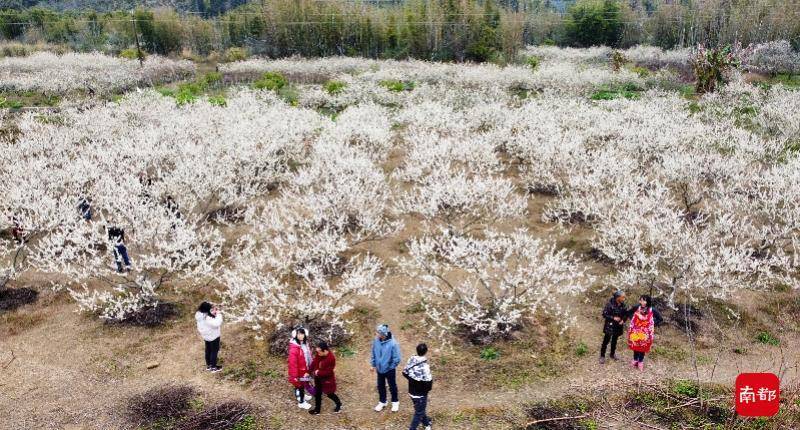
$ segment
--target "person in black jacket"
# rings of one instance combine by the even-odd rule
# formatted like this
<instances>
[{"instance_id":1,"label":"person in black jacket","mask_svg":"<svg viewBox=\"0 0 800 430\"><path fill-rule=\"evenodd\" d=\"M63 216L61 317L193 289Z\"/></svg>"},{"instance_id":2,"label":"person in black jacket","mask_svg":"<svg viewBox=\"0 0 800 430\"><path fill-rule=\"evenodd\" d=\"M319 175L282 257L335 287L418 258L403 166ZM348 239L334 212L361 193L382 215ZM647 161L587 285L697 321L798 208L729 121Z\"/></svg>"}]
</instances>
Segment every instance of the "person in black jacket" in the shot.
<instances>
[{"instance_id":1,"label":"person in black jacket","mask_svg":"<svg viewBox=\"0 0 800 430\"><path fill-rule=\"evenodd\" d=\"M417 430L420 424L424 425L426 430L431 430L431 421L427 415L426 411L428 398L428 394L431 390L433 384L431 371L426 356L429 347L424 343L420 343L416 349L417 355L410 358L401 375L408 380L409 394L414 405L414 416L410 426L410 430Z\"/></svg>"},{"instance_id":2,"label":"person in black jacket","mask_svg":"<svg viewBox=\"0 0 800 430\"><path fill-rule=\"evenodd\" d=\"M108 227L108 238L112 245L116 265L118 273L122 273L123 269L128 272L131 270L131 264L125 243L125 234L123 229L117 226Z\"/></svg>"},{"instance_id":3,"label":"person in black jacket","mask_svg":"<svg viewBox=\"0 0 800 430\"><path fill-rule=\"evenodd\" d=\"M605 306L603 310L604 326L603 330L604 336L601 348L599 360L600 364L604 364L607 348L610 342L610 358L614 360L618 360L615 353L618 339L623 333L624 322L629 316L629 311L624 303L626 298L624 292L617 290L613 296Z\"/></svg>"}]
</instances>

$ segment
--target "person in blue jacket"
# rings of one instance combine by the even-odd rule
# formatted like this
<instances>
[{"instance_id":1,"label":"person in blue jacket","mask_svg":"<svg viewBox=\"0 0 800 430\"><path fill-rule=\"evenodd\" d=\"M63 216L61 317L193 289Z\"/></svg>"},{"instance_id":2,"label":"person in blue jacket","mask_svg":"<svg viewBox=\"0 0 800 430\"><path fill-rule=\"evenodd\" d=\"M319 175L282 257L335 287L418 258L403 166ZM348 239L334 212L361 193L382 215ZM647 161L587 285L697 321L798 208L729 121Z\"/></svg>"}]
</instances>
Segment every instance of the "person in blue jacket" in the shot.
<instances>
[{"instance_id":1,"label":"person in blue jacket","mask_svg":"<svg viewBox=\"0 0 800 430\"><path fill-rule=\"evenodd\" d=\"M377 386L379 397L379 402L374 410L378 412L382 411L387 404L386 386L388 382L391 397L392 404L391 411L396 413L399 409L399 402L397 385L396 380L396 369L402 359L399 345L390 332L387 324L379 324L376 329L377 334L376 338L373 342L371 360L372 371L377 373Z\"/></svg>"}]
</instances>

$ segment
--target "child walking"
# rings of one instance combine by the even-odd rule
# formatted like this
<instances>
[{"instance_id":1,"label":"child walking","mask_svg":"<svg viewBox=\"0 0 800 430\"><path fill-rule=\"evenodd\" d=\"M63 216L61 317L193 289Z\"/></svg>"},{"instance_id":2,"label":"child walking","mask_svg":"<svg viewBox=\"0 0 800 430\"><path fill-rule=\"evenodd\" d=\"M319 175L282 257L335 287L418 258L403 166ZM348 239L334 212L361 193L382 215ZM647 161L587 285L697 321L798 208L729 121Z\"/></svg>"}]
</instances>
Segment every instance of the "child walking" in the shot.
<instances>
[{"instance_id":1,"label":"child walking","mask_svg":"<svg viewBox=\"0 0 800 430\"><path fill-rule=\"evenodd\" d=\"M420 424L424 425L426 430L431 430L431 421L427 415L426 411L428 400L428 395L432 388L432 376L428 361L425 356L428 351L428 347L425 343L421 343L416 348L417 355L410 358L405 367L402 374L408 381L409 396L411 397L414 407L414 415L410 426L410 430L417 430Z\"/></svg>"}]
</instances>

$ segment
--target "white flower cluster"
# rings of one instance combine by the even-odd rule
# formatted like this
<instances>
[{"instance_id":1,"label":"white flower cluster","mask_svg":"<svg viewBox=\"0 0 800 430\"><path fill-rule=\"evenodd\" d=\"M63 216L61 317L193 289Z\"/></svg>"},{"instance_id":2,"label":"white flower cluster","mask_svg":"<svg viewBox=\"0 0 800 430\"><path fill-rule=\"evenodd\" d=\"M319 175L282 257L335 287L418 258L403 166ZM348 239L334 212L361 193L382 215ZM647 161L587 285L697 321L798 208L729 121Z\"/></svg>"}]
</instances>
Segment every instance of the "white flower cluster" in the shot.
<instances>
[{"instance_id":1,"label":"white flower cluster","mask_svg":"<svg viewBox=\"0 0 800 430\"><path fill-rule=\"evenodd\" d=\"M203 101L183 110L172 100L153 92L133 93L119 104L111 103L85 111L73 110L50 116L23 114L16 123L20 133L1 139L0 172L0 180L6 188L0 200L4 223L15 217L24 229L28 260L38 270L54 274L54 282L68 286L84 309L118 309L107 316L131 311L131 295L113 293L126 289L142 291L147 284L159 288L166 280L179 287L183 281L202 282L215 276L229 217L244 210L252 200L291 176L290 167L302 157L307 142L327 120L314 113L293 110L272 96L244 91L223 109ZM114 243L107 230L115 226L124 230L124 242L134 266L132 274L115 277ZM85 221L80 204L86 198L92 213L91 221ZM18 248L8 240L5 245L10 249Z\"/></svg>"},{"instance_id":2,"label":"white flower cluster","mask_svg":"<svg viewBox=\"0 0 800 430\"><path fill-rule=\"evenodd\" d=\"M0 59L0 90L15 91L35 91L47 94L61 95L78 91L86 93L103 93L126 90L136 87L151 86L161 83L185 79L194 75L195 67L193 63L185 60L177 61L154 55L147 57L142 67L138 61L108 56L98 53L68 53L61 55L45 52L38 52L29 56L21 57L8 57Z\"/></svg>"},{"instance_id":3,"label":"white flower cluster","mask_svg":"<svg viewBox=\"0 0 800 430\"><path fill-rule=\"evenodd\" d=\"M487 229L483 238L472 235L452 234L444 229L440 234L412 239L409 244L409 258L400 262L407 271L421 281L414 286L414 296L419 298L426 314L433 323L431 333L446 339L451 332L465 332L472 336L494 338L506 335L520 328L524 319L540 310L557 312L561 309L556 299L558 295L584 291L589 279L570 254L563 250L556 250L555 246L532 237L527 231L521 230L506 234Z\"/></svg>"},{"instance_id":4,"label":"white flower cluster","mask_svg":"<svg viewBox=\"0 0 800 430\"><path fill-rule=\"evenodd\" d=\"M308 59L272 60L254 59L222 65L220 69L228 81L251 80L266 72L277 72L299 82L320 84L330 80L338 80L348 84L340 94L328 95L319 86L315 92L301 97L301 104L308 106L342 106L342 99L357 102L372 100L383 103L390 101L394 104L408 104L409 99L422 97L420 93L430 96L454 89L463 97L467 91L476 93L486 100L485 94L499 91L520 90L555 91L563 93L586 92L602 84L610 85L634 82L640 86L644 83L639 76L627 70L613 72L606 63L563 61L558 57L550 61L546 61L535 71L526 66L512 65L502 67L492 64L474 64L438 63L414 60L408 61L357 59ZM380 85L388 81L398 81L412 83L417 89L414 93L403 91L394 93Z\"/></svg>"},{"instance_id":5,"label":"white flower cluster","mask_svg":"<svg viewBox=\"0 0 800 430\"><path fill-rule=\"evenodd\" d=\"M37 270L69 288L81 307L114 319L155 302L167 285L179 289L213 282L231 320L246 322L256 328L319 319L341 326L359 301L375 299L382 290L389 258L402 270L390 275L412 280L412 299L424 306L432 331L447 338L453 331L488 340L509 335L541 311L556 312L560 320L568 321L561 296L586 290L593 280L584 273L589 266L556 244L579 223L595 258L615 267L602 282L645 291L652 287L673 301L730 295L741 289L768 289L781 284L800 289L800 93L776 86L766 90L738 81L693 101L663 90L642 91L637 99L591 100L587 93L611 82L642 84L637 74L610 70L604 48L582 51L542 48L539 69L346 59L261 61L227 65L226 73L280 71L289 76L306 76L297 87L299 106L292 107L270 91L230 90L224 108L202 99L181 106L153 91L135 91L121 101L46 115L22 114L0 132L0 209L4 226L14 218L24 229L24 243L0 234L1 275ZM103 226L123 227L134 274L115 275L111 242ZM636 62L679 63L683 55L636 47L627 52ZM25 248L27 265L5 268L19 247ZM85 197L91 199L92 221L84 220L77 205ZM346 84L332 95L319 84L332 77ZM535 97L515 94L525 88L536 90Z\"/></svg>"},{"instance_id":6,"label":"white flower cluster","mask_svg":"<svg viewBox=\"0 0 800 430\"><path fill-rule=\"evenodd\" d=\"M794 50L788 40L777 40L754 45L744 50L743 55L743 66L747 69L751 71L768 74L775 74L782 73L793 74L800 73L800 52Z\"/></svg>"}]
</instances>

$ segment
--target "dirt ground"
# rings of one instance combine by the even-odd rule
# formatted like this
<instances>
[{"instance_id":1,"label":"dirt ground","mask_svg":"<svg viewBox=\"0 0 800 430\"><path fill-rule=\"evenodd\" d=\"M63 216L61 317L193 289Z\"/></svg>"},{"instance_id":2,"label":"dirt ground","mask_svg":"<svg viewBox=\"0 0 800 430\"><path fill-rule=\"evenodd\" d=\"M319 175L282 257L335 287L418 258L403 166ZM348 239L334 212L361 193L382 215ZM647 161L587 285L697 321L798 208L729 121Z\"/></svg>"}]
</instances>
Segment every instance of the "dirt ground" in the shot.
<instances>
[{"instance_id":1,"label":"dirt ground","mask_svg":"<svg viewBox=\"0 0 800 430\"><path fill-rule=\"evenodd\" d=\"M203 371L203 346L195 331L191 305L185 303L180 317L158 329L110 326L78 312L65 294L43 290L39 302L0 316L0 408L3 412L3 429L117 429L132 428L125 415L126 398L167 381L194 385L208 401L232 398L245 400L261 408L264 427L277 429L324 428L399 429L407 427L411 414L411 404L401 383L401 411L397 413L371 411L377 399L373 376L368 370L370 332L366 325L357 331L349 353L338 358L337 377L346 412L332 416L330 403L323 403L323 415L314 418L294 406L282 358L267 356L265 342L255 339L245 327L224 326L222 357L229 372L210 374ZM573 309L580 308L578 324L569 330L569 337L586 343L589 351L581 357L568 351L557 358L556 370L544 377L526 376L517 384L497 382L506 369L529 365L526 357L553 353L516 342L501 344L498 362L481 361L478 348L434 349L430 357L437 382L428 408L437 428L463 429L468 428L495 429L514 428L525 423L524 406L534 401L555 398L579 389L618 386L621 380L632 385L674 378L693 378L697 375L690 361L665 354L648 359L646 372L631 371L624 360L600 366L596 357L601 327L597 314L604 303L589 295L575 298ZM771 371L780 375L786 387L800 382L798 363L799 340L796 319L780 331L781 347L770 346L747 340L746 354L731 353L736 344L710 346L697 352L704 357L698 371L703 381L731 385L739 372ZM422 324L419 314L406 313L408 279L390 274L378 305L370 308L378 312L367 324L379 320L390 324L407 357L418 340L429 340L415 328ZM665 328L657 334L656 345L686 345L685 335L675 328ZM243 368L245 363L254 363L256 377L237 375L233 370ZM372 244L373 248L392 249L394 244ZM621 343L622 357L631 355ZM753 304L752 298L742 297L742 301ZM464 370L464 366L486 367ZM539 336L528 331L523 336Z\"/></svg>"}]
</instances>

